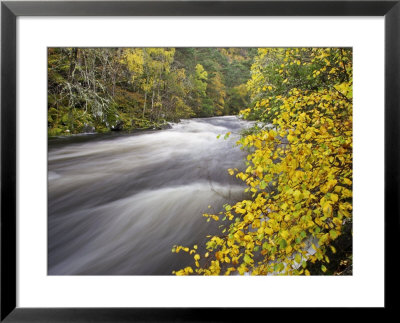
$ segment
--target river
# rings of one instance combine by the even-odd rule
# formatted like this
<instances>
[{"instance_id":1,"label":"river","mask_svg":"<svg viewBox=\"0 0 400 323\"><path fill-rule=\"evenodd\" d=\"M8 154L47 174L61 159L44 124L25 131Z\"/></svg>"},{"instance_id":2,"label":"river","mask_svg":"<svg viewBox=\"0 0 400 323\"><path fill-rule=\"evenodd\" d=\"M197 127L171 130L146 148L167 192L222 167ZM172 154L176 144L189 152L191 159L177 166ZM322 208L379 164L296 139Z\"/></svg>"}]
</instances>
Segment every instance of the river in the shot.
<instances>
[{"instance_id":1,"label":"river","mask_svg":"<svg viewBox=\"0 0 400 323\"><path fill-rule=\"evenodd\" d=\"M167 275L192 263L192 258L185 253L173 254L170 249L176 244L188 246L204 243L208 234L215 233L220 222L207 221L201 214L221 211L223 203L231 203L243 198L244 185L241 181L228 174L227 169L236 167L243 170L245 154L235 144L241 129L248 127L249 123L232 116L184 120L166 130L142 132L133 134L114 133L107 135L94 134L49 140L48 153L48 275ZM233 132L227 140L222 139L226 132Z\"/></svg>"}]
</instances>

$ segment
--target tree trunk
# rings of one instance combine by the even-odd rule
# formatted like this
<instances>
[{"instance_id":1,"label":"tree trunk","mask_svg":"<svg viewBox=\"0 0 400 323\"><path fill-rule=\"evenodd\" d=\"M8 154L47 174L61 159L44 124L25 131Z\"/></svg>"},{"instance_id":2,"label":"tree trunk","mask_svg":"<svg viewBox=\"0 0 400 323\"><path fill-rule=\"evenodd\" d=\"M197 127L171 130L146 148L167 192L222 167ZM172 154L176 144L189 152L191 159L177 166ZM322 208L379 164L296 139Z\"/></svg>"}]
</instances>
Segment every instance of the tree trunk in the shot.
<instances>
[{"instance_id":1,"label":"tree trunk","mask_svg":"<svg viewBox=\"0 0 400 323\"><path fill-rule=\"evenodd\" d=\"M76 66L77 59L78 53L78 48L73 48L71 49L70 62L69 75L69 79L71 80L73 79Z\"/></svg>"},{"instance_id":2,"label":"tree trunk","mask_svg":"<svg viewBox=\"0 0 400 323\"><path fill-rule=\"evenodd\" d=\"M147 97L147 91L145 91L144 105L143 110L143 114L142 116L144 119L146 107Z\"/></svg>"},{"instance_id":3,"label":"tree trunk","mask_svg":"<svg viewBox=\"0 0 400 323\"><path fill-rule=\"evenodd\" d=\"M153 87L152 96L151 102L152 106L151 104L151 110L153 116L154 106L154 98L155 92Z\"/></svg>"}]
</instances>

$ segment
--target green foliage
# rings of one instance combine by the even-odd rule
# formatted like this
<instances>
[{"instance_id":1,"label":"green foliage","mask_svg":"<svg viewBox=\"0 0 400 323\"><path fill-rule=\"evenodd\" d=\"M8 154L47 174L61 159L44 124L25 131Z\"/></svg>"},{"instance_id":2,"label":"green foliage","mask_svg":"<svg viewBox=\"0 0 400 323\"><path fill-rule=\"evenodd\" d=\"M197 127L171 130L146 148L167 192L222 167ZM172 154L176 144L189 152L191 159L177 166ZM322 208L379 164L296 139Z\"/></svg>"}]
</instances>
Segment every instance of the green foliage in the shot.
<instances>
[{"instance_id":1,"label":"green foliage","mask_svg":"<svg viewBox=\"0 0 400 323\"><path fill-rule=\"evenodd\" d=\"M282 105L282 98L286 97L292 89L297 89L300 91L316 91L321 88L325 88L330 87L337 82L349 81L349 75L342 67L351 57L346 56L347 51L344 49L327 49L327 54L316 57L314 48L274 48L270 49L260 48L251 69L251 79L247 82L248 89L251 94L252 104L253 104L248 118L260 120L265 122L272 123L275 116L280 113L280 109ZM268 103L268 109L262 108Z\"/></svg>"},{"instance_id":2,"label":"green foliage","mask_svg":"<svg viewBox=\"0 0 400 323\"><path fill-rule=\"evenodd\" d=\"M227 106L226 110L230 112L228 113L234 114L238 114L240 110L247 106L250 98L249 99L249 94L247 88L245 84L241 84L239 85L228 89L227 96Z\"/></svg>"}]
</instances>

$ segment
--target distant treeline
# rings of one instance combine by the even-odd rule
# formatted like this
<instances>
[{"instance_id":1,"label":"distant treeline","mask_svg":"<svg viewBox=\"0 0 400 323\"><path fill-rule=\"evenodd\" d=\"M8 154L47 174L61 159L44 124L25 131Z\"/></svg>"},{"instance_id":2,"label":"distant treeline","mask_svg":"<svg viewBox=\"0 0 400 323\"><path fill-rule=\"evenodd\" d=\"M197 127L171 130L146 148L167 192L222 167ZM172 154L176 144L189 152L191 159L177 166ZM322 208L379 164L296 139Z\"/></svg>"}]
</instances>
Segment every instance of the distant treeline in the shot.
<instances>
[{"instance_id":1,"label":"distant treeline","mask_svg":"<svg viewBox=\"0 0 400 323\"><path fill-rule=\"evenodd\" d=\"M249 99L246 83L250 77L250 68L257 49L247 48L48 48L48 132L50 136L91 131L102 132L114 130L160 127L168 121L177 121L182 118L197 117L205 117L236 114L248 105Z\"/></svg>"}]
</instances>

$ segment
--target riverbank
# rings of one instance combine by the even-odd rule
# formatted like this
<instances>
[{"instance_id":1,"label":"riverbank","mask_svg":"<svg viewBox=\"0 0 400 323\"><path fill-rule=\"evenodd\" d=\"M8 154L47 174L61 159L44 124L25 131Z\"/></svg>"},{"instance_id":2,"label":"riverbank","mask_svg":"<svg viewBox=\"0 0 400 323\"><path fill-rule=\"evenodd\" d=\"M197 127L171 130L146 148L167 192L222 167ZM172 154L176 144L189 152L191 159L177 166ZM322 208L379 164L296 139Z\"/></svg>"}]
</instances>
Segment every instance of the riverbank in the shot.
<instances>
[{"instance_id":1,"label":"riverbank","mask_svg":"<svg viewBox=\"0 0 400 323\"><path fill-rule=\"evenodd\" d=\"M60 128L48 128L48 138L63 136L94 134L116 132L125 132L132 133L147 130L162 130L171 128L170 123L165 120L158 122L154 122L146 120L139 124L131 123L130 125L125 122L121 120L118 120L111 125L109 124L95 126L93 123L83 123L83 126L72 132L67 125L64 125Z\"/></svg>"},{"instance_id":2,"label":"riverbank","mask_svg":"<svg viewBox=\"0 0 400 323\"><path fill-rule=\"evenodd\" d=\"M183 120L209 119L214 117L197 117L195 118L179 119L172 121L168 121L164 120L161 122L155 122L147 121L142 123L141 126L135 125L126 126L124 122L117 122L116 125L111 125L110 127L106 127L102 126L97 128L91 124L87 124L78 132L73 133L66 128L62 131L54 131L54 129L48 129L48 138L50 139L75 136L93 135L108 134L134 134L148 131L157 130L162 130L171 129L173 124L179 123ZM234 115L224 115L216 118L225 117L239 117Z\"/></svg>"}]
</instances>

